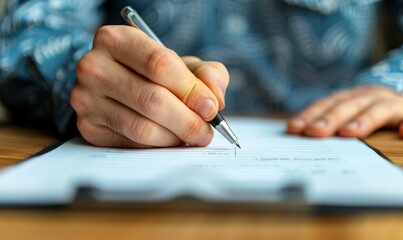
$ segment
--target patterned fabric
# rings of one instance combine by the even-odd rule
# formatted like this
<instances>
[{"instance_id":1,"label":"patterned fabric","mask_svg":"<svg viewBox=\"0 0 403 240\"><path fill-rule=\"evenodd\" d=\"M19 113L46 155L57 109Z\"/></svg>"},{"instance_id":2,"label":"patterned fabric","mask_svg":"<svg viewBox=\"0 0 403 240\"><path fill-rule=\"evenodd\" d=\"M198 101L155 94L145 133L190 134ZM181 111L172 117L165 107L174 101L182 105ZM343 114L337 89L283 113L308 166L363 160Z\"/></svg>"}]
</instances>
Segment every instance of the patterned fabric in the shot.
<instances>
[{"instance_id":1,"label":"patterned fabric","mask_svg":"<svg viewBox=\"0 0 403 240\"><path fill-rule=\"evenodd\" d=\"M65 133L70 125L74 125L74 114L69 103L69 93L76 80L75 65L85 52L89 50L95 30L102 24L124 24L119 15L120 9L126 5L131 5L140 13L166 45L182 55L195 55L207 60L214 60L224 62L230 71L231 81L226 97L226 111L239 112L269 113L275 111L287 111L291 113L301 110L314 100L325 96L338 89L365 84L382 84L402 93L403 89L403 47L393 50L385 60L369 69L372 53L376 47L376 35L380 9L384 5L391 9L390 14L401 29L395 30L396 38L403 36L403 0L386 1L368 0L206 0L118 0L112 1L90 0L7 0L5 13L0 26L0 98L8 106L13 117L24 121L41 122L53 121L59 132Z\"/></svg>"}]
</instances>

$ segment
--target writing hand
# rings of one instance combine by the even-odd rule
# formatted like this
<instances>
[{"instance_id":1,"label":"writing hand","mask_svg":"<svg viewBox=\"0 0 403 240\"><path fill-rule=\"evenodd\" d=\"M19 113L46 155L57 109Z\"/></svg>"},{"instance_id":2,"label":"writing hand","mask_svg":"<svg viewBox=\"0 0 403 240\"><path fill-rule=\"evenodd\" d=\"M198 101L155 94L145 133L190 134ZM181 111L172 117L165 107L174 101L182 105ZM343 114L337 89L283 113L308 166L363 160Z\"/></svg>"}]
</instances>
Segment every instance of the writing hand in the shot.
<instances>
[{"instance_id":1,"label":"writing hand","mask_svg":"<svg viewBox=\"0 0 403 240\"><path fill-rule=\"evenodd\" d=\"M180 58L176 53L160 45L138 29L127 26L105 26L100 28L94 38L93 47L79 62L76 69L78 80L71 93L71 104L77 114L77 126L84 139L95 145L101 146L143 148L156 146L161 147L174 146L186 143L197 146L207 146L213 138L213 131L208 122L214 118L219 110L224 107L224 95L229 79L228 72L222 64L214 62L204 62L197 58L191 57Z\"/></svg>"}]
</instances>

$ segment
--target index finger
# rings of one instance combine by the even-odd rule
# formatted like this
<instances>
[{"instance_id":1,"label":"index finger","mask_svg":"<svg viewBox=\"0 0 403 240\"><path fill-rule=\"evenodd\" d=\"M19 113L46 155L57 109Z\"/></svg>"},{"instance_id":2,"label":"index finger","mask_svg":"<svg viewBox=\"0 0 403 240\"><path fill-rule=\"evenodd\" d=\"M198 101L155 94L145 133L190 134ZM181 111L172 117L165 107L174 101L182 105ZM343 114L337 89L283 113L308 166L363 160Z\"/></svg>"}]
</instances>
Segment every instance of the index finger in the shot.
<instances>
[{"instance_id":1,"label":"index finger","mask_svg":"<svg viewBox=\"0 0 403 240\"><path fill-rule=\"evenodd\" d=\"M208 121L214 118L218 111L219 105L217 98L213 93L203 82L196 78L192 72L188 69L181 58L173 51L157 43L140 30L129 26L107 26L99 29L94 40L94 48L101 48L106 50L114 59L155 83L168 89L190 108L201 116L204 120Z\"/></svg>"}]
</instances>

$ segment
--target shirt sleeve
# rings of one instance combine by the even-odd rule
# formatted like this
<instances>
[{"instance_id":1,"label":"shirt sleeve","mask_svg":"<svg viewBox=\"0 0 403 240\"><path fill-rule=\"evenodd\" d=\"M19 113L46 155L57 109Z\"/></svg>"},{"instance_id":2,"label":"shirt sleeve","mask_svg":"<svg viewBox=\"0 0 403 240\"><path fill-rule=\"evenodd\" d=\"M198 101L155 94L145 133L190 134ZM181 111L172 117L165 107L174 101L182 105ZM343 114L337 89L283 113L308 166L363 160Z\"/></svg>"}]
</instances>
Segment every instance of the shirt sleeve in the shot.
<instances>
[{"instance_id":1,"label":"shirt sleeve","mask_svg":"<svg viewBox=\"0 0 403 240\"><path fill-rule=\"evenodd\" d=\"M403 93L403 44L401 47L393 50L389 52L388 57L374 66L370 68L363 71L356 79L356 84L359 85L383 85L395 90L400 93ZM392 14L396 20L398 27L395 37L399 36L402 40L403 32L403 0L398 0L394 1L388 1Z\"/></svg>"},{"instance_id":2,"label":"shirt sleeve","mask_svg":"<svg viewBox=\"0 0 403 240\"><path fill-rule=\"evenodd\" d=\"M7 1L4 16L0 23L0 99L7 108L12 119L18 122L30 124L52 126L61 134L67 134L74 119L74 112L71 107L69 98L71 90L76 81L75 67L78 61L91 47L95 29L103 22L103 14L101 10L102 0L90 0L82 1L76 0L62 1L32 0L30 1Z\"/></svg>"}]
</instances>

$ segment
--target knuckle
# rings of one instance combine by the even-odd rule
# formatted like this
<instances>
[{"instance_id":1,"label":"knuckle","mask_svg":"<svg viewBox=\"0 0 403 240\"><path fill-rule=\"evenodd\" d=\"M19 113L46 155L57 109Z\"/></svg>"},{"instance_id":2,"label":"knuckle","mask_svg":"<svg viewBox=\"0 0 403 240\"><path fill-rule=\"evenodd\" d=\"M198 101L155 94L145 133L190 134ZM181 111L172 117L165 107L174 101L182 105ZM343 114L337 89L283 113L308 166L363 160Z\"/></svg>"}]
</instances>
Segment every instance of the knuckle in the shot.
<instances>
[{"instance_id":1,"label":"knuckle","mask_svg":"<svg viewBox=\"0 0 403 240\"><path fill-rule=\"evenodd\" d=\"M162 89L156 88L147 88L143 90L142 90L139 95L137 101L136 101L141 112L146 115L151 116L152 116L159 113L163 107L165 98Z\"/></svg>"},{"instance_id":2,"label":"knuckle","mask_svg":"<svg viewBox=\"0 0 403 240\"><path fill-rule=\"evenodd\" d=\"M327 97L323 98L326 100L334 102L338 102L343 101L350 98L354 96L354 92L351 90L347 89L343 89L341 90L337 90L333 92Z\"/></svg>"},{"instance_id":3,"label":"knuckle","mask_svg":"<svg viewBox=\"0 0 403 240\"><path fill-rule=\"evenodd\" d=\"M380 87L381 86L369 85L368 86L364 86L362 89L363 91L368 92L372 92L377 91Z\"/></svg>"},{"instance_id":4,"label":"knuckle","mask_svg":"<svg viewBox=\"0 0 403 240\"><path fill-rule=\"evenodd\" d=\"M359 96L368 97L372 97L373 99L374 95L374 86L362 86L364 87L360 87L356 89L355 90L355 94Z\"/></svg>"},{"instance_id":5,"label":"knuckle","mask_svg":"<svg viewBox=\"0 0 403 240\"><path fill-rule=\"evenodd\" d=\"M210 62L211 67L216 70L221 74L222 74L226 77L229 77L229 74L227 69L223 63L217 62Z\"/></svg>"},{"instance_id":6,"label":"knuckle","mask_svg":"<svg viewBox=\"0 0 403 240\"><path fill-rule=\"evenodd\" d=\"M218 79L216 80L219 80L223 78L229 78L229 73L225 65L219 62L211 61L207 62L205 62L196 68L194 72L198 75L203 74L208 75L209 78L213 77Z\"/></svg>"},{"instance_id":7,"label":"knuckle","mask_svg":"<svg viewBox=\"0 0 403 240\"><path fill-rule=\"evenodd\" d=\"M400 110L402 106L401 103L394 98L386 98L384 101L384 105L386 109L389 109L389 111L393 111Z\"/></svg>"},{"instance_id":8,"label":"knuckle","mask_svg":"<svg viewBox=\"0 0 403 240\"><path fill-rule=\"evenodd\" d=\"M333 123L338 125L338 124L342 123L344 118L342 113L341 112L336 110L328 113L326 115L322 116L322 119L324 119L329 123Z\"/></svg>"},{"instance_id":9,"label":"knuckle","mask_svg":"<svg viewBox=\"0 0 403 240\"><path fill-rule=\"evenodd\" d=\"M313 101L312 106L321 106L326 104L326 103L330 100L325 98L321 98L319 99L315 99L317 100Z\"/></svg>"},{"instance_id":10,"label":"knuckle","mask_svg":"<svg viewBox=\"0 0 403 240\"><path fill-rule=\"evenodd\" d=\"M102 67L105 63L105 60L100 56L96 53L90 52L83 56L78 63L76 67L77 84L81 85L90 89L103 89L104 92L110 92L114 90L118 87L121 87L116 82L118 78L115 73L113 75L113 70L107 71ZM129 80L124 82L130 82Z\"/></svg>"},{"instance_id":11,"label":"knuckle","mask_svg":"<svg viewBox=\"0 0 403 240\"><path fill-rule=\"evenodd\" d=\"M379 119L382 116L378 116L380 115L374 111L367 111L364 116L367 120L369 122L372 124L373 124L377 123Z\"/></svg>"},{"instance_id":12,"label":"knuckle","mask_svg":"<svg viewBox=\"0 0 403 240\"><path fill-rule=\"evenodd\" d=\"M199 57L193 56L185 56L181 58L186 62L192 62L190 63L194 62L198 62L202 61Z\"/></svg>"},{"instance_id":13,"label":"knuckle","mask_svg":"<svg viewBox=\"0 0 403 240\"><path fill-rule=\"evenodd\" d=\"M151 53L149 57L147 69L147 73L151 79L156 80L161 79L161 77L166 74L165 73L171 69L171 65L176 61L177 61L177 56L175 52L169 49L164 48L160 48L156 50L155 50Z\"/></svg>"},{"instance_id":14,"label":"knuckle","mask_svg":"<svg viewBox=\"0 0 403 240\"><path fill-rule=\"evenodd\" d=\"M91 79L96 78L102 75L99 71L98 62L97 58L90 52L89 52L83 56L79 61L76 67L76 72L78 79L79 82L86 82L82 80L87 80Z\"/></svg>"},{"instance_id":15,"label":"knuckle","mask_svg":"<svg viewBox=\"0 0 403 240\"><path fill-rule=\"evenodd\" d=\"M82 94L84 93L77 87L74 87L71 92L70 99L70 103L73 109L79 114L86 110L87 109L89 109L90 102L89 99L86 94Z\"/></svg>"},{"instance_id":16,"label":"knuckle","mask_svg":"<svg viewBox=\"0 0 403 240\"><path fill-rule=\"evenodd\" d=\"M303 115L308 116L306 115L311 115L311 114L316 116L317 115L322 114L324 109L329 105L328 102L332 100L328 99L322 99L324 98L317 100L312 103L303 113Z\"/></svg>"},{"instance_id":17,"label":"knuckle","mask_svg":"<svg viewBox=\"0 0 403 240\"><path fill-rule=\"evenodd\" d=\"M361 95L374 98L378 97L379 98L387 97L391 96L392 93L393 95L393 91L383 86L373 85L367 85L369 86L365 86L358 88L358 94Z\"/></svg>"},{"instance_id":18,"label":"knuckle","mask_svg":"<svg viewBox=\"0 0 403 240\"><path fill-rule=\"evenodd\" d=\"M209 63L211 67L218 70L218 71L222 71L222 72L226 71L226 67L220 62L214 61L210 61Z\"/></svg>"},{"instance_id":19,"label":"knuckle","mask_svg":"<svg viewBox=\"0 0 403 240\"><path fill-rule=\"evenodd\" d=\"M143 144L147 144L150 138L153 131L151 124L150 124L146 121L145 120L133 119L130 124L129 129L130 133L127 135L134 141Z\"/></svg>"},{"instance_id":20,"label":"knuckle","mask_svg":"<svg viewBox=\"0 0 403 240\"><path fill-rule=\"evenodd\" d=\"M361 118L364 119L365 119L367 124L370 125L372 125L377 122L377 118L376 117L373 113L367 113Z\"/></svg>"},{"instance_id":21,"label":"knuckle","mask_svg":"<svg viewBox=\"0 0 403 240\"><path fill-rule=\"evenodd\" d=\"M121 38L118 31L116 31L116 26L101 26L97 31L94 37L93 44L94 48L99 48L97 47L105 48L103 47L109 48L115 46L119 42Z\"/></svg>"},{"instance_id":22,"label":"knuckle","mask_svg":"<svg viewBox=\"0 0 403 240\"><path fill-rule=\"evenodd\" d=\"M333 93L331 93L328 99L331 100L335 101L339 101L345 99L348 93L344 90L340 90L342 91L337 91Z\"/></svg>"},{"instance_id":23,"label":"knuckle","mask_svg":"<svg viewBox=\"0 0 403 240\"><path fill-rule=\"evenodd\" d=\"M212 71L215 71L216 80L224 84L224 87L228 86L229 82L229 73L225 65L219 62L211 61L213 62L208 62L209 69Z\"/></svg>"},{"instance_id":24,"label":"knuckle","mask_svg":"<svg viewBox=\"0 0 403 240\"><path fill-rule=\"evenodd\" d=\"M195 136L199 135L203 127L203 121L196 119L192 120L187 126L186 125L181 133L180 138L185 141Z\"/></svg>"},{"instance_id":25,"label":"knuckle","mask_svg":"<svg viewBox=\"0 0 403 240\"><path fill-rule=\"evenodd\" d=\"M362 111L362 110L366 105L365 99L361 98L355 98L348 101L343 101L339 103L336 104L333 108L328 114L331 118L338 120L344 119L348 116L355 114Z\"/></svg>"},{"instance_id":26,"label":"knuckle","mask_svg":"<svg viewBox=\"0 0 403 240\"><path fill-rule=\"evenodd\" d=\"M347 104L349 104L349 108L353 109L357 111L358 111L364 108L366 105L365 99L357 99L356 101L352 101ZM343 114L344 113L344 109L341 109L340 112L340 114Z\"/></svg>"}]
</instances>

